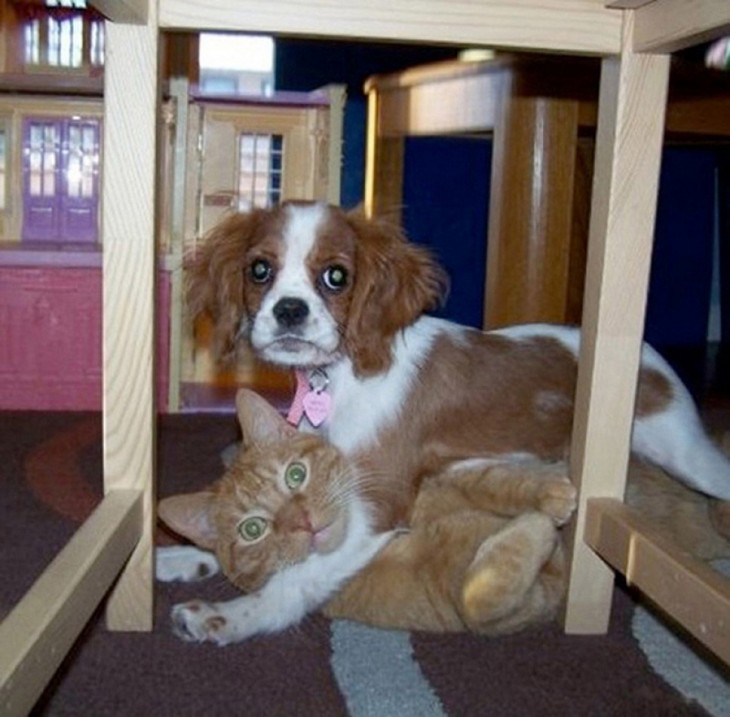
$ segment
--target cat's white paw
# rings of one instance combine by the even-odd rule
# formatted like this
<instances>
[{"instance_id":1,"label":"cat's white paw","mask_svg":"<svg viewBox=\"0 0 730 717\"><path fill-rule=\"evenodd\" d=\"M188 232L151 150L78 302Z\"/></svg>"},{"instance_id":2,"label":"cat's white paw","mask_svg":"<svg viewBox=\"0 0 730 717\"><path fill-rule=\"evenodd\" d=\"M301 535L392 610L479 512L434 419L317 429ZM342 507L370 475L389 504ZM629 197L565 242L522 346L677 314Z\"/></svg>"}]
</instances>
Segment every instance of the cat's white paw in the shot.
<instances>
[{"instance_id":1,"label":"cat's white paw","mask_svg":"<svg viewBox=\"0 0 730 717\"><path fill-rule=\"evenodd\" d=\"M222 609L223 604L210 603L199 600L174 605L171 614L174 634L185 641L192 642L211 642L221 647L239 639L229 617L224 616Z\"/></svg>"},{"instance_id":2,"label":"cat's white paw","mask_svg":"<svg viewBox=\"0 0 730 717\"><path fill-rule=\"evenodd\" d=\"M176 581L191 582L203 580L220 572L220 566L215 556L211 553L192 546L170 546L156 548L155 555L156 578L162 582L171 582Z\"/></svg>"}]
</instances>

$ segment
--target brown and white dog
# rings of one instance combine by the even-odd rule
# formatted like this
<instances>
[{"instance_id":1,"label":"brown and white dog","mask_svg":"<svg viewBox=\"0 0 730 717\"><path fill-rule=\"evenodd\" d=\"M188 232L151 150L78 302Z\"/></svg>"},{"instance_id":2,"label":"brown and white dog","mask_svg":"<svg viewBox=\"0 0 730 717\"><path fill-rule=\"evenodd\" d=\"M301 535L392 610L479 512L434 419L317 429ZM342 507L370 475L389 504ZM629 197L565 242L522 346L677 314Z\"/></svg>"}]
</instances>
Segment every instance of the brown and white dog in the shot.
<instances>
[{"instance_id":1,"label":"brown and white dog","mask_svg":"<svg viewBox=\"0 0 730 717\"><path fill-rule=\"evenodd\" d=\"M319 203L291 203L278 208L230 216L214 229L199 248L188 292L193 314L208 313L214 321L219 354L232 356L239 341L248 342L262 360L295 368L310 378L312 392L327 391L326 417L317 429L347 454L367 463L382 474L394 521L401 520L406 497L428 473L502 461L564 459L567 453L572 421L579 331L554 325L524 325L486 333L425 315L440 302L447 284L444 274L426 251L406 241L399 229L387 223ZM634 453L657 464L689 486L714 497L730 501L730 462L707 438L690 395L671 368L653 349L644 348L632 443ZM313 429L305 414L301 425Z\"/></svg>"}]
</instances>

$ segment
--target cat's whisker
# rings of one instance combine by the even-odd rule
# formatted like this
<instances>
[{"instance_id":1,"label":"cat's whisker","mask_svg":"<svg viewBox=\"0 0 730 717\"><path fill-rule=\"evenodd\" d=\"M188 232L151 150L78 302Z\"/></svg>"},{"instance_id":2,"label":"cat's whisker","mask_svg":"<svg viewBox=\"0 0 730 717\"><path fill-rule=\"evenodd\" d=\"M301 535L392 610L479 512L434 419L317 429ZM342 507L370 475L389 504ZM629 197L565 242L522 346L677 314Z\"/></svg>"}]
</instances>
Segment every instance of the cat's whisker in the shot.
<instances>
[{"instance_id":1,"label":"cat's whisker","mask_svg":"<svg viewBox=\"0 0 730 717\"><path fill-rule=\"evenodd\" d=\"M325 494L328 498L335 499L342 499L343 496L350 496L358 492L357 476L349 470L345 470L331 475L325 489Z\"/></svg>"},{"instance_id":2,"label":"cat's whisker","mask_svg":"<svg viewBox=\"0 0 730 717\"><path fill-rule=\"evenodd\" d=\"M334 477L327 489L324 497L328 504L339 504L347 502L356 496L362 496L364 492L363 487L364 484L352 477L344 476L340 474Z\"/></svg>"},{"instance_id":3,"label":"cat's whisker","mask_svg":"<svg viewBox=\"0 0 730 717\"><path fill-rule=\"evenodd\" d=\"M372 482L382 482L386 475L385 471L375 471L373 470L367 471L356 465L348 465L345 469L333 477L333 485L337 485L342 482L357 488L361 488Z\"/></svg>"},{"instance_id":4,"label":"cat's whisker","mask_svg":"<svg viewBox=\"0 0 730 717\"><path fill-rule=\"evenodd\" d=\"M388 492L393 493L397 493L397 488L384 472L371 471L367 472L359 471L350 481L351 487L360 495L366 498L370 495L376 492L380 495Z\"/></svg>"}]
</instances>

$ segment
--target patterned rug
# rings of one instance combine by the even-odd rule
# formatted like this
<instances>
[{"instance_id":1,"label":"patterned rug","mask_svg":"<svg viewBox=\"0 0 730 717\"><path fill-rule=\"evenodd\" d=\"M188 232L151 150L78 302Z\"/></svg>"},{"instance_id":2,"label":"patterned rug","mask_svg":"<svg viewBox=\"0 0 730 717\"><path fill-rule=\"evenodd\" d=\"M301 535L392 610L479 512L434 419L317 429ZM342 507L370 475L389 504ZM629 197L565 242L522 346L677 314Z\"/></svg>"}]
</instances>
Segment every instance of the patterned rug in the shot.
<instances>
[{"instance_id":1,"label":"patterned rug","mask_svg":"<svg viewBox=\"0 0 730 717\"><path fill-rule=\"evenodd\" d=\"M635 605L630 593L616 589L610 630L606 636L566 637L557 625L542 626L513 636L490 639L467 634L443 635L373 630L357 624L314 616L287 632L223 648L183 643L170 633L168 615L173 603L193 598L224 599L236 593L223 578L196 585L157 585L155 630L148 634L108 633L101 611L95 616L34 711L33 715L138 717L148 715L185 717L257 714L317 716L390 717L567 715L708 715L710 708L679 692L656 673L631 631ZM0 609L9 610L97 503L101 494L101 419L97 414L0 413L0 575ZM159 428L158 487L161 496L202 487L219 475L219 452L235 438L235 424L228 416L192 415L162 417Z\"/></svg>"}]
</instances>

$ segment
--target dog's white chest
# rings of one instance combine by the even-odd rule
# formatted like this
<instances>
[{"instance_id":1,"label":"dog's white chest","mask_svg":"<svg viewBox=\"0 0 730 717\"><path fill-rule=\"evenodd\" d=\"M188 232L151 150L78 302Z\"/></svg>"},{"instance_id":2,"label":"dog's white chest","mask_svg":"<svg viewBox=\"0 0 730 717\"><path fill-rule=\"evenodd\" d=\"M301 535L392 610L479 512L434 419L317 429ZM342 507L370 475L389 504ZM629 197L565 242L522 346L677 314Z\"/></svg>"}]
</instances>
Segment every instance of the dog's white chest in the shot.
<instances>
[{"instance_id":1,"label":"dog's white chest","mask_svg":"<svg viewBox=\"0 0 730 717\"><path fill-rule=\"evenodd\" d=\"M332 412L323 430L329 440L346 454L350 455L363 448L374 445L378 434L394 425L401 415L408 410L408 397L412 390L414 381L429 354L437 336L445 330L446 322L428 317L424 317L398 335L394 342L394 361L389 370L377 376L361 379L354 375L351 362L346 359L331 368L329 374L332 399Z\"/></svg>"}]
</instances>

